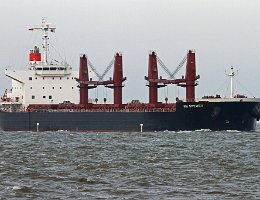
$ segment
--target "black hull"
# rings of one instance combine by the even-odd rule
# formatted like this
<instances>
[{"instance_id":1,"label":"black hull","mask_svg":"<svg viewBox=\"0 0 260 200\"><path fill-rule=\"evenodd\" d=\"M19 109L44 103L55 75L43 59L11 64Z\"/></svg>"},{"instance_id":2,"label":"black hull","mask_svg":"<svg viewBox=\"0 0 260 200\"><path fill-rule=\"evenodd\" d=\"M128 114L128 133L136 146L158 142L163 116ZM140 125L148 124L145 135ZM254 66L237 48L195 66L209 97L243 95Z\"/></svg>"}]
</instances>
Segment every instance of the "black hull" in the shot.
<instances>
[{"instance_id":1,"label":"black hull","mask_svg":"<svg viewBox=\"0 0 260 200\"><path fill-rule=\"evenodd\" d=\"M140 131L140 124L143 124L143 131L162 131L167 130L172 131L210 129L211 130L255 130L256 125L257 115L254 111L260 107L258 102L206 102L186 103L176 103L176 112L0 112L0 128L5 131L37 131L37 123L39 123L38 127L39 131L55 131L59 130L82 131Z\"/></svg>"}]
</instances>

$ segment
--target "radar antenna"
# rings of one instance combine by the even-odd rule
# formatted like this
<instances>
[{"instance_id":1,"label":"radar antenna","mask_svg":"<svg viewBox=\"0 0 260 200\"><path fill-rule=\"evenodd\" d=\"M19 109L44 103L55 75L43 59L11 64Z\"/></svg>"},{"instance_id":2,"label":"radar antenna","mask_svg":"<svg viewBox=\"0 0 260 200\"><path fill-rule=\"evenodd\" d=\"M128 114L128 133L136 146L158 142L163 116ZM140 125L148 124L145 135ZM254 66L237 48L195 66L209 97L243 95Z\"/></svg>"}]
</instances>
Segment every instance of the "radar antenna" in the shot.
<instances>
[{"instance_id":1,"label":"radar antenna","mask_svg":"<svg viewBox=\"0 0 260 200\"><path fill-rule=\"evenodd\" d=\"M42 18L42 25L37 27L30 28L29 30L32 31L37 30L41 30L43 34L42 33L43 37L43 52L44 50L43 57L43 64L46 65L48 64L48 38L49 40L48 34L49 30L51 32L55 32L56 27L52 27L50 23L47 23L45 18Z\"/></svg>"}]
</instances>

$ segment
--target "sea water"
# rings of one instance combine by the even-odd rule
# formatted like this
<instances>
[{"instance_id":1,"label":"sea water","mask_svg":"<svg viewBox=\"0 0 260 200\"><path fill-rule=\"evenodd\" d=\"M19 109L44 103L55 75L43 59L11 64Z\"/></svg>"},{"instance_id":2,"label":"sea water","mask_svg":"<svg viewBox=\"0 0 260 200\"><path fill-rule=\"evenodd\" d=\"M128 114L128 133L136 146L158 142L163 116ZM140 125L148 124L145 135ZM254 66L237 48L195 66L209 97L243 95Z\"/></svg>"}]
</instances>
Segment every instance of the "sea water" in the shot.
<instances>
[{"instance_id":1,"label":"sea water","mask_svg":"<svg viewBox=\"0 0 260 200\"><path fill-rule=\"evenodd\" d=\"M254 132L225 131L212 131L206 130L175 132L166 131L162 132L109 133L89 132L69 132L65 131L49 132L0 132L0 199L184 199L260 199L260 125Z\"/></svg>"}]
</instances>

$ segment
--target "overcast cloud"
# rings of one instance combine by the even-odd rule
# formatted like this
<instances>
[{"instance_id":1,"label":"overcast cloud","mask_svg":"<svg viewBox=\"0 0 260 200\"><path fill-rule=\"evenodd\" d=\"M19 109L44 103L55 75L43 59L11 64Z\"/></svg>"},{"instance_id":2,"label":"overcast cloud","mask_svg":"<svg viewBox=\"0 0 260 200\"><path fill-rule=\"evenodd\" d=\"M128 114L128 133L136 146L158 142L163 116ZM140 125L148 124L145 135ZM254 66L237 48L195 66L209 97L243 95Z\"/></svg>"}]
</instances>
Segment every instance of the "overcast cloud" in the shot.
<instances>
[{"instance_id":1,"label":"overcast cloud","mask_svg":"<svg viewBox=\"0 0 260 200\"><path fill-rule=\"evenodd\" d=\"M4 88L11 88L11 82L4 74L4 69L8 66L15 69L25 69L28 62L28 52L36 44L40 46L41 34L27 31L29 27L41 24L41 18L46 17L48 21L56 25L57 29L56 33L51 35L52 45L60 52L60 56L76 69L78 68L79 58L80 53L86 53L93 64L97 67L98 71L102 72L113 57L114 53L118 51L123 53L124 75L127 76L126 86L123 91L124 102L136 99L148 102L148 91L144 77L147 73L148 54L150 50L155 50L164 63L173 71L189 49L196 49L197 71L201 76L197 90L197 98L206 95L213 95L217 92L224 96L226 92L227 85L224 84L227 79L225 72L232 64L238 72L238 80L237 89L249 96L260 97L260 57L258 53L260 46L260 0L108 0L0 0L0 24L1 28L0 47L0 74L1 81L0 90L3 94ZM167 92L171 102L178 90L173 86L166 89L160 89L160 99L162 102ZM103 98L104 90L99 88L99 98ZM167 79L167 75L159 68L159 74ZM184 70L180 70L178 77L184 74ZM112 99L111 91L107 91ZM182 87L181 94L185 94ZM112 70L107 77L112 75Z\"/></svg>"}]
</instances>

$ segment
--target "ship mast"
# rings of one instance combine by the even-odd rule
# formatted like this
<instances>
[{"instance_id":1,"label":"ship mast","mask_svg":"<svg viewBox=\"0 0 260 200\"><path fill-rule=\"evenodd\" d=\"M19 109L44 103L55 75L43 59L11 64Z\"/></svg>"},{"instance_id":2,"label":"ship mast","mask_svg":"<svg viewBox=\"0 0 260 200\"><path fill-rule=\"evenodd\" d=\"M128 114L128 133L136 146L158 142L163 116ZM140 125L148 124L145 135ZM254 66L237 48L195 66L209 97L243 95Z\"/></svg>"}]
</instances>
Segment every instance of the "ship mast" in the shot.
<instances>
[{"instance_id":1,"label":"ship mast","mask_svg":"<svg viewBox=\"0 0 260 200\"><path fill-rule=\"evenodd\" d=\"M231 70L229 74L228 75L230 78L230 98L234 98L234 92L233 79L235 75L235 73L233 69L233 66L231 66Z\"/></svg>"},{"instance_id":2,"label":"ship mast","mask_svg":"<svg viewBox=\"0 0 260 200\"><path fill-rule=\"evenodd\" d=\"M48 35L49 30L50 32L54 32L56 28L55 27L51 27L51 24L46 22L46 19L44 18L42 18L42 26L40 27L36 27L28 29L31 31L36 30L41 30L43 34L42 33L43 37L43 65L48 65L48 49L49 51L48 46L49 48L48 41L49 38Z\"/></svg>"}]
</instances>

